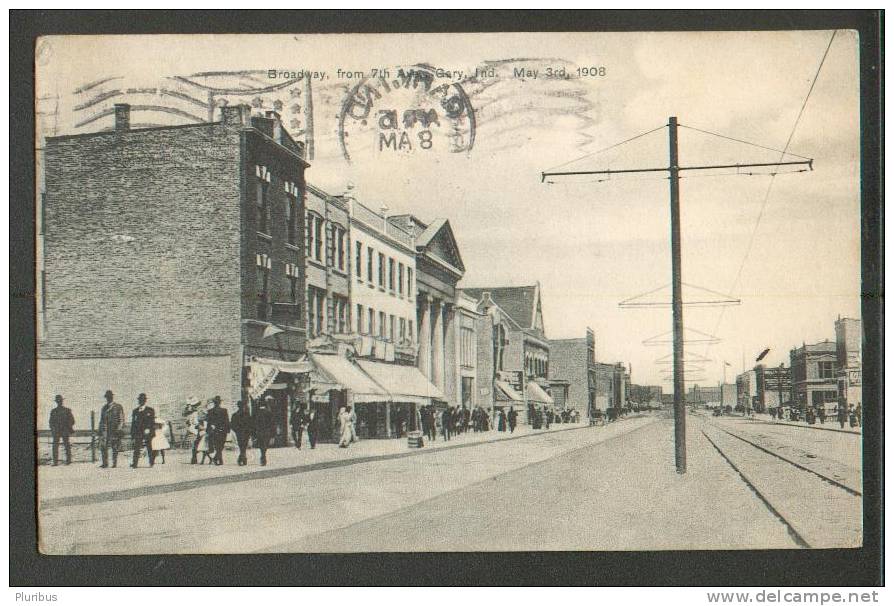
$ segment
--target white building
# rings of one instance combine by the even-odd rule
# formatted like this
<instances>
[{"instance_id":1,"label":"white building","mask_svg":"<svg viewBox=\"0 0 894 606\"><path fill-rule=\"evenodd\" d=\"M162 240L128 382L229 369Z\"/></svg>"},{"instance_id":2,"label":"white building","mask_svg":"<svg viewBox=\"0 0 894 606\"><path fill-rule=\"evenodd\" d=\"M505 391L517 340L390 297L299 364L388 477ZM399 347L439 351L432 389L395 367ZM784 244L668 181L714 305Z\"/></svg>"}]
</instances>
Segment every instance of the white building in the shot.
<instances>
[{"instance_id":1,"label":"white building","mask_svg":"<svg viewBox=\"0 0 894 606\"><path fill-rule=\"evenodd\" d=\"M412 235L389 222L386 217L371 210L356 200L350 200L352 272L351 305L355 331L361 335L369 335L394 346L398 356L403 352L408 356L415 358L416 308L415 244Z\"/></svg>"}]
</instances>

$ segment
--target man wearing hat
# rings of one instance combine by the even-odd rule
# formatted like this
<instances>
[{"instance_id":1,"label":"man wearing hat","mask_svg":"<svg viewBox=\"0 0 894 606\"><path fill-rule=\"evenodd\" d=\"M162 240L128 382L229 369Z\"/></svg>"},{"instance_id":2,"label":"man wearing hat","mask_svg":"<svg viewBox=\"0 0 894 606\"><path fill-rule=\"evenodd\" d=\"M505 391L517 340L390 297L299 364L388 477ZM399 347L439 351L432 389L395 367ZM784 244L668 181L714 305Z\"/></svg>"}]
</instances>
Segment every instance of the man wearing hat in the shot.
<instances>
[{"instance_id":1,"label":"man wearing hat","mask_svg":"<svg viewBox=\"0 0 894 606\"><path fill-rule=\"evenodd\" d=\"M60 395L55 395L56 408L52 409L49 418L49 424L52 436L52 454L53 466L57 466L59 457L59 446L60 440L63 444L65 449L66 459L66 465L71 464L71 449L69 437L72 433L75 422L73 415L70 409L64 406L64 398Z\"/></svg>"},{"instance_id":2,"label":"man wearing hat","mask_svg":"<svg viewBox=\"0 0 894 606\"><path fill-rule=\"evenodd\" d=\"M142 393L138 395L138 406L132 411L131 436L133 440L133 457L131 467L137 468L143 444L147 449L150 467L154 465L154 454L151 448L151 441L154 430L155 418L155 410L146 404L147 400L146 394Z\"/></svg>"},{"instance_id":3,"label":"man wearing hat","mask_svg":"<svg viewBox=\"0 0 894 606\"><path fill-rule=\"evenodd\" d=\"M274 428L273 415L271 408L273 401L273 396L267 395L264 399L259 402L254 412L253 424L254 425L256 445L260 452L260 464L265 467L267 463L266 454L270 441L274 434Z\"/></svg>"},{"instance_id":4,"label":"man wearing hat","mask_svg":"<svg viewBox=\"0 0 894 606\"><path fill-rule=\"evenodd\" d=\"M101 409L99 427L100 444L102 463L100 468L107 468L109 463L108 456L110 447L112 452L112 468L117 466L118 453L120 449L121 435L124 423L124 414L123 407L115 401L112 390L107 390L104 395L106 402Z\"/></svg>"},{"instance_id":5,"label":"man wearing hat","mask_svg":"<svg viewBox=\"0 0 894 606\"><path fill-rule=\"evenodd\" d=\"M223 450L230 430L229 415L226 409L221 406L221 400L220 396L214 396L212 408L208 411L206 422L208 429L209 440L214 451L213 460L215 465L223 465Z\"/></svg>"},{"instance_id":6,"label":"man wearing hat","mask_svg":"<svg viewBox=\"0 0 894 606\"><path fill-rule=\"evenodd\" d=\"M239 466L247 465L247 458L246 454L251 436L252 436L254 427L254 422L249 412L247 404L240 400L237 403L237 410L232 416L230 420L230 426L236 437L237 446L239 450L237 462Z\"/></svg>"}]
</instances>

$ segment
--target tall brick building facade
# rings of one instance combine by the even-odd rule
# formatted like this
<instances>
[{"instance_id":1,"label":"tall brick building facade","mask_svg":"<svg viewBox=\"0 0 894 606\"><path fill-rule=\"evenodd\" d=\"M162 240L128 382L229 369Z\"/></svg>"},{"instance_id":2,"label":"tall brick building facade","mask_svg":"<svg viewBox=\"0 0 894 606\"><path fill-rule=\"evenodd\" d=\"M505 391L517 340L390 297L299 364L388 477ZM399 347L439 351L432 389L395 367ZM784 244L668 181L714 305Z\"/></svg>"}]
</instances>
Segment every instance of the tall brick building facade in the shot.
<instances>
[{"instance_id":1,"label":"tall brick building facade","mask_svg":"<svg viewBox=\"0 0 894 606\"><path fill-rule=\"evenodd\" d=\"M38 346L38 387L39 419L45 416L55 393L62 393L73 408L79 428L86 428L90 409L98 411L105 389L112 389L126 409L142 391L161 414L173 414L189 395L205 399L219 393L229 403L241 396L243 361L249 356L296 361L304 348L304 173L303 146L290 138L275 113L252 117L248 106L223 107L220 122L170 127L130 129L129 106L117 105L115 130L46 139L45 192L43 210L45 292L42 303L46 327ZM271 336L271 325L282 331Z\"/></svg>"}]
</instances>

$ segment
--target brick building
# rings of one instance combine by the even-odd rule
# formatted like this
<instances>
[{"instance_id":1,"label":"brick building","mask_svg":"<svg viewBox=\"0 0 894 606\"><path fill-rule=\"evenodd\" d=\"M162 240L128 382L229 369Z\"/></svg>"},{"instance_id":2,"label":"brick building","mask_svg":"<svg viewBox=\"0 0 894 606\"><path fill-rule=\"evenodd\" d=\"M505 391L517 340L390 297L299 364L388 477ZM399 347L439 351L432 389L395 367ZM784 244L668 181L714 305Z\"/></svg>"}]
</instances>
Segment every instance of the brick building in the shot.
<instances>
[{"instance_id":1,"label":"brick building","mask_svg":"<svg viewBox=\"0 0 894 606\"><path fill-rule=\"evenodd\" d=\"M595 332L588 327L583 338L559 339L549 339L549 378L551 382L566 381L567 385L563 408L574 409L580 413L582 418L588 419L593 412L593 408L596 398Z\"/></svg>"},{"instance_id":2,"label":"brick building","mask_svg":"<svg viewBox=\"0 0 894 606\"><path fill-rule=\"evenodd\" d=\"M545 336L539 283L530 286L481 288L465 288L461 291L476 300L479 312L498 318L499 346L495 366L505 373L522 373L523 378L511 389L506 385L507 381L501 380L495 382L495 400L502 400L507 407L520 402L526 407L531 404L537 407L551 407L554 403L549 394L549 361L550 349L549 342ZM527 414L520 417L528 423Z\"/></svg>"},{"instance_id":3,"label":"brick building","mask_svg":"<svg viewBox=\"0 0 894 606\"><path fill-rule=\"evenodd\" d=\"M188 396L208 398L219 393L230 405L242 395L244 361L273 360L282 370L298 359L304 348L304 253L300 243L304 227L304 149L284 130L276 113L253 117L248 106L223 107L218 122L173 127L131 128L129 105L115 105L115 130L47 138L45 156L45 202L42 208L44 240L44 331L38 344L38 397L40 418L44 417L55 393L62 393L72 407L80 428L86 427L89 410L98 410L107 387L127 409L143 391L161 415L176 415Z\"/></svg>"},{"instance_id":4,"label":"brick building","mask_svg":"<svg viewBox=\"0 0 894 606\"><path fill-rule=\"evenodd\" d=\"M862 323L860 319L846 318L840 318L835 322L836 344L836 353L838 392L838 401L840 406L849 407L862 406Z\"/></svg>"},{"instance_id":5,"label":"brick building","mask_svg":"<svg viewBox=\"0 0 894 606\"><path fill-rule=\"evenodd\" d=\"M792 396L791 401L803 412L808 407L816 408L823 406L828 414L832 414L837 406L838 393L837 389L838 385L837 348L836 343L827 340L819 343L803 345L790 351Z\"/></svg>"}]
</instances>

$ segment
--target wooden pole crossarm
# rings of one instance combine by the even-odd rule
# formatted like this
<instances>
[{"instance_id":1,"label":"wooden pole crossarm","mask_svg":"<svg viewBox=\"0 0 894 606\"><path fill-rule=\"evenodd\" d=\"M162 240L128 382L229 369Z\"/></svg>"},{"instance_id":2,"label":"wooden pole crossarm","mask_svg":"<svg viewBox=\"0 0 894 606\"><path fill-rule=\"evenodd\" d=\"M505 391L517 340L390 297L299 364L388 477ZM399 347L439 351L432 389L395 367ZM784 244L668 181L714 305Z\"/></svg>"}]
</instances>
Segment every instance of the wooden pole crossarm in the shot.
<instances>
[{"instance_id":1,"label":"wooden pole crossarm","mask_svg":"<svg viewBox=\"0 0 894 606\"><path fill-rule=\"evenodd\" d=\"M688 166L678 167L677 171L696 170L702 170L735 168L737 169L776 166L808 165L809 170L813 171L813 159L802 161L778 162L736 164L716 165ZM541 182L545 181L546 177L561 176L600 175L622 174L652 172L666 172L670 170L669 166L660 168L626 169L591 171L575 171L541 172Z\"/></svg>"}]
</instances>

